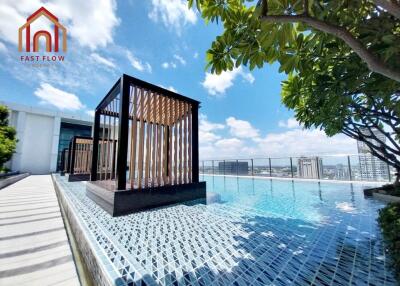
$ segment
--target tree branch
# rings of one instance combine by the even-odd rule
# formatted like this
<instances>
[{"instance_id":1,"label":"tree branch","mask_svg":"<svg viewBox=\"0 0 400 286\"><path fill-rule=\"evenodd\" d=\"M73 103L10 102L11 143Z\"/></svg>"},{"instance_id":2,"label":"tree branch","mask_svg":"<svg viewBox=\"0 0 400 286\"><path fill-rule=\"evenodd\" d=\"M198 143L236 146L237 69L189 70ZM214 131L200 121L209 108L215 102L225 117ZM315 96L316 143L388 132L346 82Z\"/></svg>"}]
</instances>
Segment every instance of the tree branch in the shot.
<instances>
[{"instance_id":1,"label":"tree branch","mask_svg":"<svg viewBox=\"0 0 400 286\"><path fill-rule=\"evenodd\" d=\"M261 21L265 21L279 23L290 23L301 22L307 24L311 27L320 31L327 33L343 40L348 46L352 48L355 53L365 62L370 70L385 76L394 80L400 83L400 71L395 70L390 68L386 64L373 54L358 40L348 31L341 27L331 24L325 22L314 18L307 15L265 15L261 17ZM266 0L262 1L266 3Z\"/></svg>"},{"instance_id":2,"label":"tree branch","mask_svg":"<svg viewBox=\"0 0 400 286\"><path fill-rule=\"evenodd\" d=\"M376 6L380 7L387 11L387 12L398 19L400 19L400 6L397 2L393 1L381 0L374 0Z\"/></svg>"},{"instance_id":3,"label":"tree branch","mask_svg":"<svg viewBox=\"0 0 400 286\"><path fill-rule=\"evenodd\" d=\"M261 16L266 16L268 13L268 1L266 0L262 0L261 5Z\"/></svg>"}]
</instances>

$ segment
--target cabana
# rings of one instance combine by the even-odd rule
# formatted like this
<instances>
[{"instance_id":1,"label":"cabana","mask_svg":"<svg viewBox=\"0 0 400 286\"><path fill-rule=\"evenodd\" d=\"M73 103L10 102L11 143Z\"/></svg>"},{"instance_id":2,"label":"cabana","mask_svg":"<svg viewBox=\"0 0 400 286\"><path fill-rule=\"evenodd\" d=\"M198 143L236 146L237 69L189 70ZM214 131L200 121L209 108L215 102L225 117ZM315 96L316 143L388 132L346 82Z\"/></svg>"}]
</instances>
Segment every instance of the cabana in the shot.
<instances>
[{"instance_id":1,"label":"cabana","mask_svg":"<svg viewBox=\"0 0 400 286\"><path fill-rule=\"evenodd\" d=\"M199 102L171 91L124 74L116 83L100 103L95 110L92 165L91 170L91 181L87 183L87 195L107 211L114 216L165 205L198 199L204 199L206 195L206 182L199 182L198 133L198 114Z\"/></svg>"},{"instance_id":2,"label":"cabana","mask_svg":"<svg viewBox=\"0 0 400 286\"><path fill-rule=\"evenodd\" d=\"M67 177L69 182L78 181L87 181L90 179L92 154L93 141L92 137L78 136L74 136L71 140L69 146L69 150L65 153L68 157L67 169L68 171Z\"/></svg>"}]
</instances>

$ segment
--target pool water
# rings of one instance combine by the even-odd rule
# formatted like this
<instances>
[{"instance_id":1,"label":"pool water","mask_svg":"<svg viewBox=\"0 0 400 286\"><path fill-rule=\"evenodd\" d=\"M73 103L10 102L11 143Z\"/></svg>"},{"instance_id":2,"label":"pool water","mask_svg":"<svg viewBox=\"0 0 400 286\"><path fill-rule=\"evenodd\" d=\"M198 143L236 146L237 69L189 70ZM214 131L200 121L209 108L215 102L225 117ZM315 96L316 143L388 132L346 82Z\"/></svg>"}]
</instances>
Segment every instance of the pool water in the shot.
<instances>
[{"instance_id":1,"label":"pool water","mask_svg":"<svg viewBox=\"0 0 400 286\"><path fill-rule=\"evenodd\" d=\"M116 218L111 217L85 196L85 182L69 183L62 177L56 176L57 181L91 240L104 267L116 285L397 285L396 281L390 268L379 227L376 221L378 210L385 205L377 200L363 198L362 185L341 183L313 182L243 178L216 176L200 176L207 182L208 204L194 202L176 205Z\"/></svg>"}]
</instances>

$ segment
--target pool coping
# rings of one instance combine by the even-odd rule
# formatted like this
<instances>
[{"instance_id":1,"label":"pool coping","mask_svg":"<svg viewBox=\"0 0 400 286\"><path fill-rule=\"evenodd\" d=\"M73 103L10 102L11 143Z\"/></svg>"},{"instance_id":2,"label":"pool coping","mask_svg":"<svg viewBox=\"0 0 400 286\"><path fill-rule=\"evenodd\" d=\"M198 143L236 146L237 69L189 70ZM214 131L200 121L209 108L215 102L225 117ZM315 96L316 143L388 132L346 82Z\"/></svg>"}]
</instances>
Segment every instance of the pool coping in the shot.
<instances>
[{"instance_id":1,"label":"pool coping","mask_svg":"<svg viewBox=\"0 0 400 286\"><path fill-rule=\"evenodd\" d=\"M64 209L65 219L67 220L73 235L86 267L90 273L88 273L94 285L100 285L104 286L115 285L115 280L114 282L112 278L108 273L106 267L98 256L95 251L96 247L93 243L88 236L89 234L85 229L72 206L72 204L62 190L61 192L62 187L57 180L53 173L51 176L57 196L59 200L60 206Z\"/></svg>"}]
</instances>

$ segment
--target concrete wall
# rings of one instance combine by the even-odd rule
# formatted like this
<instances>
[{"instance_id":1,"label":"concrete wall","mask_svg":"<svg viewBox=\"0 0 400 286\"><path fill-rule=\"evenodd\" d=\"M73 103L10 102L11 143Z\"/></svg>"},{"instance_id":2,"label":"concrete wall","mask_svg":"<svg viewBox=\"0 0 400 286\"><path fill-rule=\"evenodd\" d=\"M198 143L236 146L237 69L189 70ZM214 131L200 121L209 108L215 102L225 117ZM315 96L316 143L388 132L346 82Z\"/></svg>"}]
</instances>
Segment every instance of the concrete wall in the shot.
<instances>
[{"instance_id":1,"label":"concrete wall","mask_svg":"<svg viewBox=\"0 0 400 286\"><path fill-rule=\"evenodd\" d=\"M16 128L18 141L16 151L11 160L5 165L13 171L28 172L32 174L48 174L56 171L61 121L85 125L92 125L92 118L84 118L74 115L69 115L53 111L5 102L0 103L8 106L11 111L9 122L10 125Z\"/></svg>"},{"instance_id":2,"label":"concrete wall","mask_svg":"<svg viewBox=\"0 0 400 286\"><path fill-rule=\"evenodd\" d=\"M13 156L10 167L13 171L28 172L32 174L47 174L55 171L58 148L58 144L60 125L60 118L58 117L29 113L24 111L13 111L17 118L16 122L9 122L16 128L18 141L16 152Z\"/></svg>"}]
</instances>

